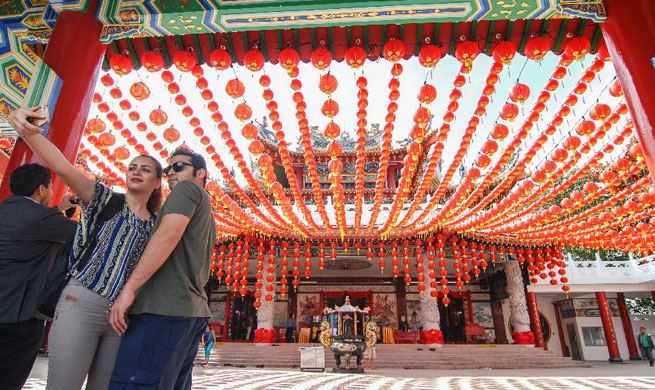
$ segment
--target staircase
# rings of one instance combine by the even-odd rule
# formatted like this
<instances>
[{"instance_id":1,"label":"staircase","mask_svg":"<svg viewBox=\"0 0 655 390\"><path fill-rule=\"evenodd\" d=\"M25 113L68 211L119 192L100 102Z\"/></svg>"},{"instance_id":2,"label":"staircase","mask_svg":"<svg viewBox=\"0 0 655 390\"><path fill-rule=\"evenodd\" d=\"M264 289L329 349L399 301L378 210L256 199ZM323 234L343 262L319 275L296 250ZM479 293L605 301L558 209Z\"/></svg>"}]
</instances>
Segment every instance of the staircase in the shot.
<instances>
[{"instance_id":1,"label":"staircase","mask_svg":"<svg viewBox=\"0 0 655 390\"><path fill-rule=\"evenodd\" d=\"M452 370L489 368L494 369L514 369L591 367L591 364L563 357L555 356L552 352L538 348L513 345L445 345L435 351L430 351L428 347L420 344L380 344L376 346L377 357L375 364L376 368L411 369L431 369ZM300 354L299 347L317 347L321 344L280 344L275 346L246 343L226 343L214 345L209 364L213 366L272 368L298 368L300 364ZM326 368L334 367L335 362L332 352L325 348L325 360ZM196 361L200 364L204 359L204 352L201 346Z\"/></svg>"}]
</instances>

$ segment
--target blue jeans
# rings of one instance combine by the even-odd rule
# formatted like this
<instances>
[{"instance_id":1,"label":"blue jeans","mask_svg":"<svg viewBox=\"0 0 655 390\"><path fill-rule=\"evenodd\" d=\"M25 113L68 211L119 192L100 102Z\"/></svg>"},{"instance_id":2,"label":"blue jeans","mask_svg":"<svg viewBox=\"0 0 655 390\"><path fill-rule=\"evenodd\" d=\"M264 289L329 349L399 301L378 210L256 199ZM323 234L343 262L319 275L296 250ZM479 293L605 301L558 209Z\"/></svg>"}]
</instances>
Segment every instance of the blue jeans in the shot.
<instances>
[{"instance_id":1,"label":"blue jeans","mask_svg":"<svg viewBox=\"0 0 655 390\"><path fill-rule=\"evenodd\" d=\"M193 362L197 353L197 348L202 334L207 324L207 318L195 318L164 316L148 314L132 315L127 331L122 338L109 389L116 390L191 390Z\"/></svg>"},{"instance_id":2,"label":"blue jeans","mask_svg":"<svg viewBox=\"0 0 655 390\"><path fill-rule=\"evenodd\" d=\"M654 361L653 356L653 347L644 347L640 345L640 348L642 353L642 357L646 357L651 363Z\"/></svg>"}]
</instances>

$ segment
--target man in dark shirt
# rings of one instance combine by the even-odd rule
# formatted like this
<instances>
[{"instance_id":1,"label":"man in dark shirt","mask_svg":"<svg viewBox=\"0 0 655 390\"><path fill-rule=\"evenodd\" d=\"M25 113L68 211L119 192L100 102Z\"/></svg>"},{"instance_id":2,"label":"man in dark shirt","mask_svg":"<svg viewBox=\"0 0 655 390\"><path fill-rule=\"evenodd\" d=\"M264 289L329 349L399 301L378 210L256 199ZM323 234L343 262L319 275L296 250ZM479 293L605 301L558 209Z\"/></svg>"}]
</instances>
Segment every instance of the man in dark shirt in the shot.
<instances>
[{"instance_id":1,"label":"man in dark shirt","mask_svg":"<svg viewBox=\"0 0 655 390\"><path fill-rule=\"evenodd\" d=\"M138 264L112 307L110 322L115 331L123 336L109 387L110 390L142 388L173 389L191 389L193 363L201 336L211 315L204 287L208 280L216 234L210 199L204 188L207 171L204 157L187 150L179 149L171 155L170 164L164 172L172 189L156 220L151 237ZM129 309L130 319L129 327L125 318Z\"/></svg>"},{"instance_id":2,"label":"man in dark shirt","mask_svg":"<svg viewBox=\"0 0 655 390\"><path fill-rule=\"evenodd\" d=\"M12 194L0 204L0 390L20 389L26 380L34 363L44 330L44 321L36 318L42 288L47 266L54 249L53 244L65 242L74 235L77 224L64 216L61 211L72 207L67 197L56 209L46 206L52 196L52 184L50 170L38 164L26 164L15 169L9 178Z\"/></svg>"},{"instance_id":3,"label":"man in dark shirt","mask_svg":"<svg viewBox=\"0 0 655 390\"><path fill-rule=\"evenodd\" d=\"M654 366L653 350L654 346L653 341L650 334L646 333L645 327L640 327L640 332L637 336L637 342L640 349L643 357L649 359L650 366Z\"/></svg>"}]
</instances>

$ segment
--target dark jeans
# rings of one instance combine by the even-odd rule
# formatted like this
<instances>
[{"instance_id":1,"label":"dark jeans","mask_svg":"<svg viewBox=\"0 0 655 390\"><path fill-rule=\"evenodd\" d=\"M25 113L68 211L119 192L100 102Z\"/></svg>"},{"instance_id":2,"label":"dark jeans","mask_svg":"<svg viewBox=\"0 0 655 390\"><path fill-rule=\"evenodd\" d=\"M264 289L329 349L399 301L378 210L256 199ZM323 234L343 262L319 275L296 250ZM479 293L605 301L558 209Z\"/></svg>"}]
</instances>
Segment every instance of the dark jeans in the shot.
<instances>
[{"instance_id":1,"label":"dark jeans","mask_svg":"<svg viewBox=\"0 0 655 390\"><path fill-rule=\"evenodd\" d=\"M191 390L193 362L197 354L201 336L207 324L207 318L196 318L163 316L148 314L139 314L131 317L127 332L123 335L109 388L111 390L143 390L147 389L166 390Z\"/></svg>"},{"instance_id":2,"label":"dark jeans","mask_svg":"<svg viewBox=\"0 0 655 390\"><path fill-rule=\"evenodd\" d=\"M30 320L7 324L0 324L0 389L7 390L18 390L22 388L30 373L36 358L41 342L44 330L44 320L32 319Z\"/></svg>"},{"instance_id":3,"label":"dark jeans","mask_svg":"<svg viewBox=\"0 0 655 390\"><path fill-rule=\"evenodd\" d=\"M654 362L653 353L653 347L646 347L640 346L641 352L642 352L642 356L645 357L652 363Z\"/></svg>"},{"instance_id":4,"label":"dark jeans","mask_svg":"<svg viewBox=\"0 0 655 390\"><path fill-rule=\"evenodd\" d=\"M286 332L285 335L287 343L291 343L292 341L293 334L294 330L294 328L286 328Z\"/></svg>"}]
</instances>

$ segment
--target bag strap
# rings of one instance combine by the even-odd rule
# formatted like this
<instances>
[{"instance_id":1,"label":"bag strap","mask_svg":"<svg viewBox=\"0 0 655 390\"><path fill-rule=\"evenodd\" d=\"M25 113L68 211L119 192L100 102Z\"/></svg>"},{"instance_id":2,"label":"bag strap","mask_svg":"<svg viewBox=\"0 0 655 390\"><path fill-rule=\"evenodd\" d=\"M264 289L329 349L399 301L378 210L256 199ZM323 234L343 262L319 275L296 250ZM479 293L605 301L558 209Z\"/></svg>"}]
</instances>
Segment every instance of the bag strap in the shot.
<instances>
[{"instance_id":1,"label":"bag strap","mask_svg":"<svg viewBox=\"0 0 655 390\"><path fill-rule=\"evenodd\" d=\"M92 250L97 244L100 231L105 222L109 221L111 219L123 209L125 204L125 195L120 193L113 193L105 206L99 214L93 226L93 228L85 244L81 249L80 255L75 270L83 270L91 259ZM71 273L74 271L72 268Z\"/></svg>"}]
</instances>

